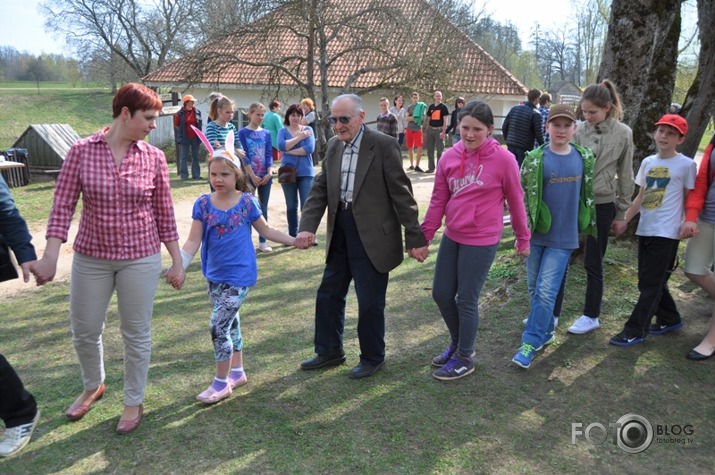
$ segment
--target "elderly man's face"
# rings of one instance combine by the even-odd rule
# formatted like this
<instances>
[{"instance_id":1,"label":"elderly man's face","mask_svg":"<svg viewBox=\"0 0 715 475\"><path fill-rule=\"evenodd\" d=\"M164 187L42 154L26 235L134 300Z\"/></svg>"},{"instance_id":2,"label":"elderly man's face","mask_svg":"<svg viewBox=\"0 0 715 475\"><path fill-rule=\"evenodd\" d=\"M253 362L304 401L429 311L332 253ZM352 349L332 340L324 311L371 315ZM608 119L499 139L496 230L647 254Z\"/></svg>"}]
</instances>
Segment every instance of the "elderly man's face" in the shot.
<instances>
[{"instance_id":1,"label":"elderly man's face","mask_svg":"<svg viewBox=\"0 0 715 475\"><path fill-rule=\"evenodd\" d=\"M364 121L365 111L359 112L355 109L355 105L348 97L337 101L331 108L331 116L337 120L334 126L335 131L339 139L344 142L351 142L359 132ZM338 118L345 117L350 119L347 124L342 123Z\"/></svg>"}]
</instances>

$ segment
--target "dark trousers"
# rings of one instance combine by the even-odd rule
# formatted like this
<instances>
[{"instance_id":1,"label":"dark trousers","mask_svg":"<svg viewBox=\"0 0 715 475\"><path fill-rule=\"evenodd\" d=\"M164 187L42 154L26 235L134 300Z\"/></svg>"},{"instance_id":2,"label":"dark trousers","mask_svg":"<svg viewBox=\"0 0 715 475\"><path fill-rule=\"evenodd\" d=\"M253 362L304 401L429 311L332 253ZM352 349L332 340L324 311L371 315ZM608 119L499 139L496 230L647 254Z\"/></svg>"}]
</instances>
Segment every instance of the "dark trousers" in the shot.
<instances>
[{"instance_id":1,"label":"dark trousers","mask_svg":"<svg viewBox=\"0 0 715 475\"><path fill-rule=\"evenodd\" d=\"M587 236L585 246L584 266L587 276L587 280L586 293L583 314L595 318L600 317L602 299L604 287L603 266L603 260L607 248L609 231L616 214L616 208L614 203L596 204L596 211L597 237Z\"/></svg>"},{"instance_id":2,"label":"dark trousers","mask_svg":"<svg viewBox=\"0 0 715 475\"><path fill-rule=\"evenodd\" d=\"M615 218L616 210L614 203L596 204L596 214L597 236L586 236L584 252L584 266L587 276L587 281L583 315L595 318L600 317L602 298L604 289L603 260L607 249L610 226ZM558 318L560 316L566 282L566 273L554 307L554 316Z\"/></svg>"},{"instance_id":3,"label":"dark trousers","mask_svg":"<svg viewBox=\"0 0 715 475\"><path fill-rule=\"evenodd\" d=\"M2 354L0 354L0 418L4 421L6 428L11 428L32 422L37 412L36 402L33 396L26 390L17 374L10 364Z\"/></svg>"},{"instance_id":4,"label":"dark trousers","mask_svg":"<svg viewBox=\"0 0 715 475\"><path fill-rule=\"evenodd\" d=\"M629 337L645 337L648 333L648 328L654 315L658 324L663 325L672 325L681 322L681 317L667 286L671 273L675 270L679 240L659 237L639 236L638 243L638 285L640 296L632 313L624 328Z\"/></svg>"},{"instance_id":5,"label":"dark trousers","mask_svg":"<svg viewBox=\"0 0 715 475\"><path fill-rule=\"evenodd\" d=\"M359 236L352 212L340 210L337 213L323 278L317 293L315 319L315 352L319 355L334 355L343 351L343 344L346 298L350 283L354 279L358 303L358 322L357 329L361 352L360 358L361 362L376 365L382 362L385 356L385 344L384 339L385 327L384 310L389 274L377 271L369 259Z\"/></svg>"},{"instance_id":6,"label":"dark trousers","mask_svg":"<svg viewBox=\"0 0 715 475\"><path fill-rule=\"evenodd\" d=\"M521 148L516 147L509 145L507 145L507 150L512 153L515 157L517 161L519 168L521 168L521 166L525 157L526 150Z\"/></svg>"}]
</instances>

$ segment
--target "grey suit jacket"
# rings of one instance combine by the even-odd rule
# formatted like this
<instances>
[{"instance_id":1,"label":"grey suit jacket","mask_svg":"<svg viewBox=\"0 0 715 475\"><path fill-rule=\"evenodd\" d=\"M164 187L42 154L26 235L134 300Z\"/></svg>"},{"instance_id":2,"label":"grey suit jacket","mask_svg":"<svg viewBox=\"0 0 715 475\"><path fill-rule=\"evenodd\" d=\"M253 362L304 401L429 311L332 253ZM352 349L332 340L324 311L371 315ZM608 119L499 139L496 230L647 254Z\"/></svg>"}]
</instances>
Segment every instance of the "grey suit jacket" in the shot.
<instances>
[{"instance_id":1,"label":"grey suit jacket","mask_svg":"<svg viewBox=\"0 0 715 475\"><path fill-rule=\"evenodd\" d=\"M371 262L379 272L388 272L398 266L404 258L401 226L405 227L405 244L408 249L424 247L427 243L418 220L418 208L412 192L411 182L404 172L398 143L393 137L365 128L360 146L354 182L352 211L362 243ZM327 207L328 215L326 259L329 251L340 198L341 164L344 143L334 136L328 143L321 172L317 175L301 214L299 230L315 233Z\"/></svg>"}]
</instances>

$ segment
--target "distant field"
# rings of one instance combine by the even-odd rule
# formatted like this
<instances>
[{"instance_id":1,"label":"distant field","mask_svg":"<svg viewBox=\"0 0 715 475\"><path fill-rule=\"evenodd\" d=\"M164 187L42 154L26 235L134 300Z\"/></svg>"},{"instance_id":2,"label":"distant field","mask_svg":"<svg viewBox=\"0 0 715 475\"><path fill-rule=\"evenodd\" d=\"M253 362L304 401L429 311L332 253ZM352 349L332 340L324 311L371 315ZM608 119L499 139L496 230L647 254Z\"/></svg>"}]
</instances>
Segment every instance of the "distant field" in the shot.
<instances>
[{"instance_id":1,"label":"distant field","mask_svg":"<svg viewBox=\"0 0 715 475\"><path fill-rule=\"evenodd\" d=\"M112 96L108 87L99 87L95 84L49 83L41 83L39 93L34 83L26 82L0 82L0 108L4 111L0 115L0 149L10 148L30 124L43 123L67 123L81 136L86 136L111 122L111 108Z\"/></svg>"}]
</instances>

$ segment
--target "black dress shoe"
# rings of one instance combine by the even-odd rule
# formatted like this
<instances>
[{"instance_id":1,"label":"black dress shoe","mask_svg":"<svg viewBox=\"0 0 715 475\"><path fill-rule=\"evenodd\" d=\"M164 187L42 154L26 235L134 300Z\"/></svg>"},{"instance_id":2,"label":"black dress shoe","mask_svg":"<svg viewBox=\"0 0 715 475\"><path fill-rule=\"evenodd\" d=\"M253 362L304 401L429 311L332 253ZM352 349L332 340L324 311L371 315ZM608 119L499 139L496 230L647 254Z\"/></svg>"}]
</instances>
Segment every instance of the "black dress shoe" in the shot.
<instances>
[{"instance_id":1,"label":"black dress shoe","mask_svg":"<svg viewBox=\"0 0 715 475\"><path fill-rule=\"evenodd\" d=\"M302 370L312 370L321 368L329 366L335 366L343 364L346 360L346 357L344 353L339 353L332 355L318 355L302 362L301 367Z\"/></svg>"},{"instance_id":2,"label":"black dress shoe","mask_svg":"<svg viewBox=\"0 0 715 475\"><path fill-rule=\"evenodd\" d=\"M704 355L700 353L693 349L694 350L690 350L686 356L686 358L691 360L700 361L705 360L715 355L715 351L708 355Z\"/></svg>"},{"instance_id":3,"label":"black dress shoe","mask_svg":"<svg viewBox=\"0 0 715 475\"><path fill-rule=\"evenodd\" d=\"M384 360L376 365L372 365L368 363L360 363L350 371L349 376L351 378L356 379L368 377L374 374L380 370L385 366Z\"/></svg>"}]
</instances>

